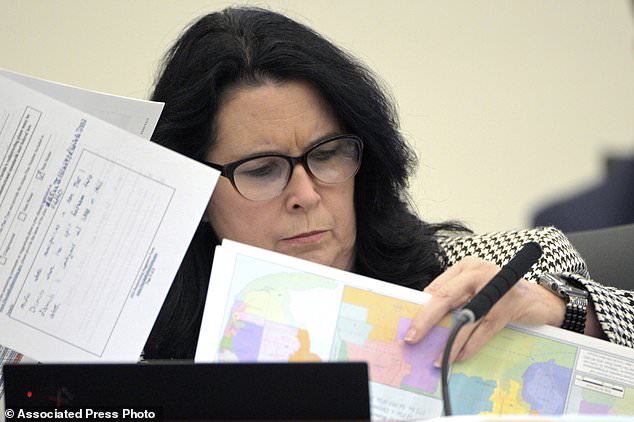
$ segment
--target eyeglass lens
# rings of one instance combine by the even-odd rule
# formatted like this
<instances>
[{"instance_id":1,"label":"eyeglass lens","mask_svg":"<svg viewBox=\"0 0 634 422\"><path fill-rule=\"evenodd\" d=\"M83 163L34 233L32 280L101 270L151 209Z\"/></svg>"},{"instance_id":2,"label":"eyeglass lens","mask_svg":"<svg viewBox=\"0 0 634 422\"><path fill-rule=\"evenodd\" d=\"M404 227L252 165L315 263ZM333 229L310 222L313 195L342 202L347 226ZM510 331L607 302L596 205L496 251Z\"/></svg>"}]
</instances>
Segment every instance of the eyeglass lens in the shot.
<instances>
[{"instance_id":1,"label":"eyeglass lens","mask_svg":"<svg viewBox=\"0 0 634 422\"><path fill-rule=\"evenodd\" d=\"M292 169L290 160L280 156L265 156L246 161L234 169L234 182L237 189L242 195L251 200L264 200L272 198L282 192L290 179ZM352 138L339 138L320 144L306 154L306 164L311 174L321 182L330 184L341 183L353 176L357 172L360 162L360 146L357 140Z\"/></svg>"}]
</instances>

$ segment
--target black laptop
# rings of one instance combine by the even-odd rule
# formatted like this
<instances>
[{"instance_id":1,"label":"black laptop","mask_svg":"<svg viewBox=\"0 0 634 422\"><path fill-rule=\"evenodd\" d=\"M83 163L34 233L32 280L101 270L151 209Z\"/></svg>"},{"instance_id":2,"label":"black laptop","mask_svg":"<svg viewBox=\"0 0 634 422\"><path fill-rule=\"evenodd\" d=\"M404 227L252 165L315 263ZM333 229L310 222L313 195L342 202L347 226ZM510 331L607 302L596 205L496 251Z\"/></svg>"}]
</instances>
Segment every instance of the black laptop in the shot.
<instances>
[{"instance_id":1,"label":"black laptop","mask_svg":"<svg viewBox=\"0 0 634 422\"><path fill-rule=\"evenodd\" d=\"M49 412L40 415L64 416L75 419L94 419L98 412L108 412L101 415L117 419L170 420L370 420L370 408L367 364L359 362L301 363L237 363L199 364L169 361L170 362L129 364L6 364L3 369L5 385L5 407L12 410L18 417L18 411Z\"/></svg>"}]
</instances>

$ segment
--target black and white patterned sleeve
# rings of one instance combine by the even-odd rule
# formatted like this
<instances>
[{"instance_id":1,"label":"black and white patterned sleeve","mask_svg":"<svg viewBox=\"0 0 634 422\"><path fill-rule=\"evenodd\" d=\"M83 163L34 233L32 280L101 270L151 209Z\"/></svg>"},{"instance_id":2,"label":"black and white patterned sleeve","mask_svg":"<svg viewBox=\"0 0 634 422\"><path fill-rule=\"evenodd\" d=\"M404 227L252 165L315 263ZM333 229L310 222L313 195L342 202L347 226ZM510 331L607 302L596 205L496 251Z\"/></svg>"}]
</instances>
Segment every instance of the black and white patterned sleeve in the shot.
<instances>
[{"instance_id":1,"label":"black and white patterned sleeve","mask_svg":"<svg viewBox=\"0 0 634 422\"><path fill-rule=\"evenodd\" d=\"M20 354L10 349L4 347L0 345L0 370L1 370L4 364L13 363L18 363L22 360L23 356ZM4 390L4 385L2 371L0 371L0 396L0 402L3 402Z\"/></svg>"},{"instance_id":2,"label":"black and white patterned sleeve","mask_svg":"<svg viewBox=\"0 0 634 422\"><path fill-rule=\"evenodd\" d=\"M438 238L442 250L441 263L447 268L466 256L476 256L502 266L527 242L534 241L541 245L543 252L542 256L535 266L525 275L526 279L535 282L542 273L549 272L572 278L585 286L590 294L599 322L606 336L611 342L634 348L634 292L619 289L603 285L591 279L584 261L562 232L553 227L543 227L539 228L479 234L463 234L457 235L452 233L440 234Z\"/></svg>"}]
</instances>

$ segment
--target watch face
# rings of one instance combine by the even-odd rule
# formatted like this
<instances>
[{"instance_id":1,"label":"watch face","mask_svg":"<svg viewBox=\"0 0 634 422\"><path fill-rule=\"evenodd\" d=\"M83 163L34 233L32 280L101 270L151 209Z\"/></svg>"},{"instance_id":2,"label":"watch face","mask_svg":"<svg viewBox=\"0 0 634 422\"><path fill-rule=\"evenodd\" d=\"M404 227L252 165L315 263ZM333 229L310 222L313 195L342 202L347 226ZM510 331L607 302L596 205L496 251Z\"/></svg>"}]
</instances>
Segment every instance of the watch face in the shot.
<instances>
[{"instance_id":1,"label":"watch face","mask_svg":"<svg viewBox=\"0 0 634 422\"><path fill-rule=\"evenodd\" d=\"M585 298L588 298L589 295L587 291L569 285L567 290L569 295L574 296Z\"/></svg>"},{"instance_id":2,"label":"watch face","mask_svg":"<svg viewBox=\"0 0 634 422\"><path fill-rule=\"evenodd\" d=\"M566 297L564 288L565 286L563 282L557 277L547 273L541 275L539 279L539 284L547 288L554 293L560 297Z\"/></svg>"},{"instance_id":3,"label":"watch face","mask_svg":"<svg viewBox=\"0 0 634 422\"><path fill-rule=\"evenodd\" d=\"M547 288L559 296L566 299L573 297L579 297L588 298L588 292L582 289L580 289L570 284L564 278L548 273L540 275L539 284Z\"/></svg>"},{"instance_id":4,"label":"watch face","mask_svg":"<svg viewBox=\"0 0 634 422\"><path fill-rule=\"evenodd\" d=\"M587 291L576 287L572 285L563 278L556 275L545 273L540 276L538 283L560 297L563 298L566 304L566 313L561 328L580 333L584 332L586 316L587 316L588 298L589 295Z\"/></svg>"}]
</instances>

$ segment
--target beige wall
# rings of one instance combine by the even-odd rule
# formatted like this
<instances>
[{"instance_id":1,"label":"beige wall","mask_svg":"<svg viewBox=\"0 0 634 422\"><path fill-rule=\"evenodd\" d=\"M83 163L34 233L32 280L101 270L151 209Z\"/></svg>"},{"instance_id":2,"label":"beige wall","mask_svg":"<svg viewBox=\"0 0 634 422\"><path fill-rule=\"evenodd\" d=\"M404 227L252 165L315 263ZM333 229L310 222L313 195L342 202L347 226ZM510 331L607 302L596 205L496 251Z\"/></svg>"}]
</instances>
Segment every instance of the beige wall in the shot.
<instances>
[{"instance_id":1,"label":"beige wall","mask_svg":"<svg viewBox=\"0 0 634 422\"><path fill-rule=\"evenodd\" d=\"M598 182L603 171L601 158L607 153L634 154L634 18L627 0L457 0L441 1L347 0L290 0L248 3L272 7L310 25L360 57L380 74L398 102L403 130L420 154L421 168L411 187L421 216L433 221L459 218L479 231L528 226L532 212L540 203ZM95 90L141 98L147 97L158 60L180 30L196 16L237 2L190 0L171 1L143 0L0 0L0 67Z\"/></svg>"}]
</instances>

